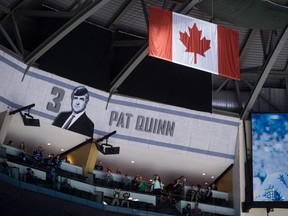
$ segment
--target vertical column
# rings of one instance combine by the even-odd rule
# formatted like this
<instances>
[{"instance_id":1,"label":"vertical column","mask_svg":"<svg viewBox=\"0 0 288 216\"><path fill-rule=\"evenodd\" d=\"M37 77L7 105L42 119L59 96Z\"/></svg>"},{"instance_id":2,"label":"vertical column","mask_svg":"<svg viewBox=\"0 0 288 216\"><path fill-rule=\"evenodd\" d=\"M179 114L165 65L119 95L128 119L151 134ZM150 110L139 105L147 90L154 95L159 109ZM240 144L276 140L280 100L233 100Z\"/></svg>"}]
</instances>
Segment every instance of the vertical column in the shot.
<instances>
[{"instance_id":1,"label":"vertical column","mask_svg":"<svg viewBox=\"0 0 288 216\"><path fill-rule=\"evenodd\" d=\"M8 111L4 111L0 113L0 144L3 144L5 140L9 127L12 117L13 116L8 114L10 113Z\"/></svg>"},{"instance_id":2,"label":"vertical column","mask_svg":"<svg viewBox=\"0 0 288 216\"><path fill-rule=\"evenodd\" d=\"M83 175L86 176L88 172L93 172L94 168L98 155L99 152L96 147L95 143L91 142L93 143L87 143L87 144L80 147L67 155L67 157L72 164L79 166L83 168Z\"/></svg>"}]
</instances>

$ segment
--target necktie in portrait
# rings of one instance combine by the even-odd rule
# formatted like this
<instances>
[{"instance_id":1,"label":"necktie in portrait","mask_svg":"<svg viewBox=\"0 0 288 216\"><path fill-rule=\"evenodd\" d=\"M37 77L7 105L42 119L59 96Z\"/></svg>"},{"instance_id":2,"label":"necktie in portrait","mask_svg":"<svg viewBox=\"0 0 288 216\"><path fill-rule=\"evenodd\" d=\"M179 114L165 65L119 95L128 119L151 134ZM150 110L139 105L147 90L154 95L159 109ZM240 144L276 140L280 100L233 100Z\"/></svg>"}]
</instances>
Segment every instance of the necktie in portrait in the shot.
<instances>
[{"instance_id":1,"label":"necktie in portrait","mask_svg":"<svg viewBox=\"0 0 288 216\"><path fill-rule=\"evenodd\" d=\"M66 124L65 124L63 128L66 129L68 129L72 121L75 116L76 115L71 115L69 119Z\"/></svg>"}]
</instances>

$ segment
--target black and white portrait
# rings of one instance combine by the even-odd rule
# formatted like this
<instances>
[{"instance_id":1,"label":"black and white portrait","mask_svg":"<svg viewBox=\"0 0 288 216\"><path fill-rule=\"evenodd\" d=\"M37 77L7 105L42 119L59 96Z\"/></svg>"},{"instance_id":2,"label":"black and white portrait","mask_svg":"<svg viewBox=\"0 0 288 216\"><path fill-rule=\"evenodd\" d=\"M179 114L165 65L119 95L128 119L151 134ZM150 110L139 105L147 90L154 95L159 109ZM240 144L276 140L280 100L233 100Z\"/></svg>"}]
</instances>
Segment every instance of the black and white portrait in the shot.
<instances>
[{"instance_id":1,"label":"black and white portrait","mask_svg":"<svg viewBox=\"0 0 288 216\"><path fill-rule=\"evenodd\" d=\"M85 87L81 86L77 86L73 91L71 95L71 106L72 110L70 111L62 112L57 116L52 124L53 125L75 132L91 137L93 137L94 129L94 124L89 117L85 114L86 107L89 101L89 93L88 91Z\"/></svg>"}]
</instances>

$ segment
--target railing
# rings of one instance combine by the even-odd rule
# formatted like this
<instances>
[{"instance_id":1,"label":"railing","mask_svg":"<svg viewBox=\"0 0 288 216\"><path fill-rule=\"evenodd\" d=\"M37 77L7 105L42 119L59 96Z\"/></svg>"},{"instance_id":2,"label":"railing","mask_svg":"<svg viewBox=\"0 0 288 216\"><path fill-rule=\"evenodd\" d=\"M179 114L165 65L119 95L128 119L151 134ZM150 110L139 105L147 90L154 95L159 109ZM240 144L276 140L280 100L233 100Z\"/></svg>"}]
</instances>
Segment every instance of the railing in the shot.
<instances>
[{"instance_id":1,"label":"railing","mask_svg":"<svg viewBox=\"0 0 288 216\"><path fill-rule=\"evenodd\" d=\"M95 182L95 177L103 177L105 172L99 171L92 172L89 179L82 176L82 168L72 164L62 163L60 173L59 171L55 187L50 187L54 189L53 194L60 190L59 183L63 181L63 179L69 179L69 182L72 187L68 194L71 196L78 196L83 197L89 200L105 200L105 197L110 199L106 203L111 205L108 207L104 207L114 211L117 206L111 206L114 188L110 188ZM174 206L181 214L183 210L189 202L193 207L194 202L187 201L183 198L175 203L165 200L165 196L174 196L174 194L170 194L168 195L163 193L161 197L157 197L152 194L134 192L130 191L131 198L130 199L131 203L130 208L138 208L147 211L165 211L165 209L155 208L156 200L162 200L160 205L167 204L173 207ZM228 194L220 191L213 191L212 202L206 203L199 201L199 207L205 212L227 215L234 215L234 209L221 204L222 200L228 201ZM47 171L38 168L40 166L27 165L9 161L9 165L15 169L13 177L17 179L24 180L21 177L28 167L32 167L37 177L42 181L47 182ZM18 152L15 148L8 146L8 150L9 154L3 150L6 146L1 145L0 157L9 156L12 152L14 156L18 154ZM120 182L122 179L122 175L112 174L114 179ZM104 198L100 199L94 194L101 193ZM189 187L184 188L184 196ZM123 197L123 192L128 190L122 190L120 197ZM124 209L126 212L131 210ZM16 173L18 172L18 178Z\"/></svg>"}]
</instances>

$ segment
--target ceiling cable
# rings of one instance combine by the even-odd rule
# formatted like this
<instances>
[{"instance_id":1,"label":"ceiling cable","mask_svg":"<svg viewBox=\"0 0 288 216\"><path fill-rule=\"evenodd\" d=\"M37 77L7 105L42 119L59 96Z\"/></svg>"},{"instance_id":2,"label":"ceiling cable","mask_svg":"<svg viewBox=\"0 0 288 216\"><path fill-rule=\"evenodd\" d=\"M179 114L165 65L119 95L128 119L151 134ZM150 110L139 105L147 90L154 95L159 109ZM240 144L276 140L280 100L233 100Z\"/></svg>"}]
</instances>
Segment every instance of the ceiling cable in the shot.
<instances>
[{"instance_id":1,"label":"ceiling cable","mask_svg":"<svg viewBox=\"0 0 288 216\"><path fill-rule=\"evenodd\" d=\"M288 5L284 5L274 2L270 0L263 0L265 3L265 1L278 7L282 7L283 8L288 9Z\"/></svg>"},{"instance_id":2,"label":"ceiling cable","mask_svg":"<svg viewBox=\"0 0 288 216\"><path fill-rule=\"evenodd\" d=\"M213 23L214 15L214 0L212 0L212 8L211 6L212 10L212 14L211 12L212 16L211 22Z\"/></svg>"}]
</instances>

